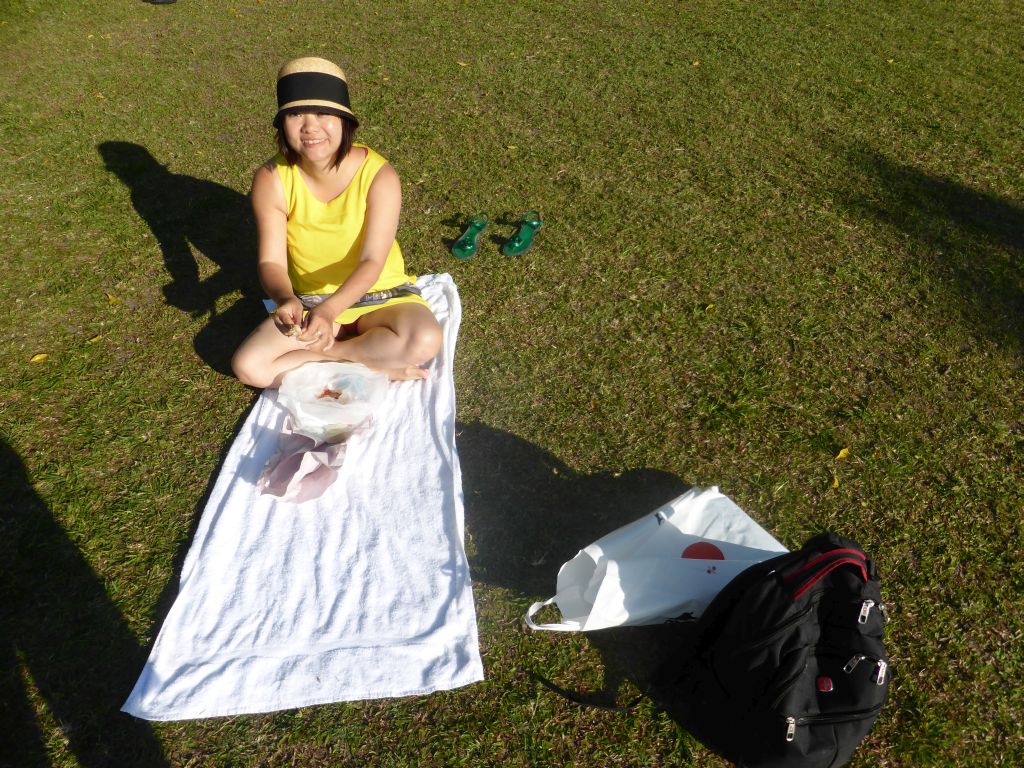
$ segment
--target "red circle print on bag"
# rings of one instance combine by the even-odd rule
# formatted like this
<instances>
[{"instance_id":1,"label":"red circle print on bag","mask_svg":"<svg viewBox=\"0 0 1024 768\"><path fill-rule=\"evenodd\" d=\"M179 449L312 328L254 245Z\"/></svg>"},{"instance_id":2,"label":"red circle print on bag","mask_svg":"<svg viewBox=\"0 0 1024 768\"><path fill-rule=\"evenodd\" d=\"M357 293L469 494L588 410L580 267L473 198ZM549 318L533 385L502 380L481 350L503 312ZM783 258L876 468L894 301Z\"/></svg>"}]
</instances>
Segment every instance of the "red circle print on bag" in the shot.
<instances>
[{"instance_id":1,"label":"red circle print on bag","mask_svg":"<svg viewBox=\"0 0 1024 768\"><path fill-rule=\"evenodd\" d=\"M724 555L718 547L709 542L701 541L692 544L685 548L681 554L681 558L688 559L717 560L725 560Z\"/></svg>"}]
</instances>

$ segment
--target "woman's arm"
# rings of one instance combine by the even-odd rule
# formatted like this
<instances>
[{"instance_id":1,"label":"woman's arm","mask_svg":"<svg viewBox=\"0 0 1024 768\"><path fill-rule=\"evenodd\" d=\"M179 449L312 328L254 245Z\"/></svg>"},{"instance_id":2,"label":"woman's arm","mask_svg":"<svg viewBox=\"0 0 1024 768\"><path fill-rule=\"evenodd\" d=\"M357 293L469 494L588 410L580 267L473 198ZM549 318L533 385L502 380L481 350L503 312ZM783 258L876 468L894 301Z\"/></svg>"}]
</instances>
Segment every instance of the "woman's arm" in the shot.
<instances>
[{"instance_id":1,"label":"woman's arm","mask_svg":"<svg viewBox=\"0 0 1024 768\"><path fill-rule=\"evenodd\" d=\"M319 320L331 321L357 301L372 288L382 272L397 232L401 207L401 191L398 173L388 164L384 164L376 174L368 192L364 236L358 264L355 270L333 295L312 311L307 322L311 324Z\"/></svg>"},{"instance_id":2,"label":"woman's arm","mask_svg":"<svg viewBox=\"0 0 1024 768\"><path fill-rule=\"evenodd\" d=\"M303 308L293 291L287 268L287 215L282 184L274 167L269 162L259 167L254 175L251 197L258 235L258 277L268 297L278 305L276 316L280 325L288 327L300 324L302 320Z\"/></svg>"}]
</instances>

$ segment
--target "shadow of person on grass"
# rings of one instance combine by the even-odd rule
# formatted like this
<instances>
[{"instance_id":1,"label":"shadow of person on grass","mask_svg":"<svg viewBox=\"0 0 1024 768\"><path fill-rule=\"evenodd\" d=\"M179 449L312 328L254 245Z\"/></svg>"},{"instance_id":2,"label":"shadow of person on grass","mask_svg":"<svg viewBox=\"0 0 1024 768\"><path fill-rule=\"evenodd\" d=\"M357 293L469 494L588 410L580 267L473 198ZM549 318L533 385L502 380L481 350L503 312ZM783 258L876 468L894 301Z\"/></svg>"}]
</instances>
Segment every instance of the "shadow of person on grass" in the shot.
<instances>
[{"instance_id":1,"label":"shadow of person on grass","mask_svg":"<svg viewBox=\"0 0 1024 768\"><path fill-rule=\"evenodd\" d=\"M217 183L171 172L140 145L121 141L106 141L97 146L105 165L130 189L132 205L150 228L162 251L164 266L172 281L162 288L168 303L195 316L207 315L210 319L193 341L197 354L218 372L230 375L230 358L236 348L265 315L260 300L264 297L256 275L256 244L255 227L248 196ZM202 279L197 252L218 266L214 273ZM242 296L226 310L217 311L218 299L240 292Z\"/></svg>"},{"instance_id":2,"label":"shadow of person on grass","mask_svg":"<svg viewBox=\"0 0 1024 768\"><path fill-rule=\"evenodd\" d=\"M0 439L0 586L0 767L39 768L51 765L36 708L41 705L57 726L82 768L156 768L168 765L160 743L150 726L119 711L146 656L117 606L109 599L104 585L32 487L19 456Z\"/></svg>"},{"instance_id":3,"label":"shadow of person on grass","mask_svg":"<svg viewBox=\"0 0 1024 768\"><path fill-rule=\"evenodd\" d=\"M967 322L998 341L1022 349L1024 342L1024 207L991 194L973 189L955 180L931 175L911 166L899 163L869 147L855 146L840 150L855 171L853 184L840 198L849 209L897 228L926 248L921 262L930 265L932 274L955 289L963 300L963 314Z\"/></svg>"},{"instance_id":4,"label":"shadow of person on grass","mask_svg":"<svg viewBox=\"0 0 1024 768\"><path fill-rule=\"evenodd\" d=\"M670 473L651 469L584 475L572 470L549 453L509 433L477 423L459 423L456 437L462 470L467 530L471 540L470 557L473 580L511 589L531 599L553 595L559 567L586 545L655 509L686 491L689 486ZM605 670L604 688L595 697L610 704L624 679L642 686L655 667L676 650L681 638L678 627L653 626L617 628L586 633L586 638L600 652Z\"/></svg>"}]
</instances>

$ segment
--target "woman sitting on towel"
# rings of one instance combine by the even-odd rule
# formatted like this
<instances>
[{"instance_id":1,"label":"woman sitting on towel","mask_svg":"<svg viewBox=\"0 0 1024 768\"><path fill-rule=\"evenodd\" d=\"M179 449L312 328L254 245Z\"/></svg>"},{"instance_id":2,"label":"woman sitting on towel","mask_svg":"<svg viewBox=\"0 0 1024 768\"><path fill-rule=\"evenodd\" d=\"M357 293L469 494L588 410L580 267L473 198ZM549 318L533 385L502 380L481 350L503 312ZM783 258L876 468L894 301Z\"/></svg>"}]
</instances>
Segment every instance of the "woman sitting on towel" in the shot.
<instances>
[{"instance_id":1,"label":"woman sitting on towel","mask_svg":"<svg viewBox=\"0 0 1024 768\"><path fill-rule=\"evenodd\" d=\"M441 347L441 328L406 271L396 236L401 204L399 176L383 157L365 145L352 143L358 123L351 109L344 71L327 60L309 57L289 61L279 70L277 82L278 111L274 121L279 154L256 170L251 194L258 232L258 276L276 311L249 335L233 356L232 367L239 380L254 387L278 387L285 372L311 361L354 361L384 372L396 380L426 378L427 372L420 366L434 357Z\"/></svg>"}]
</instances>

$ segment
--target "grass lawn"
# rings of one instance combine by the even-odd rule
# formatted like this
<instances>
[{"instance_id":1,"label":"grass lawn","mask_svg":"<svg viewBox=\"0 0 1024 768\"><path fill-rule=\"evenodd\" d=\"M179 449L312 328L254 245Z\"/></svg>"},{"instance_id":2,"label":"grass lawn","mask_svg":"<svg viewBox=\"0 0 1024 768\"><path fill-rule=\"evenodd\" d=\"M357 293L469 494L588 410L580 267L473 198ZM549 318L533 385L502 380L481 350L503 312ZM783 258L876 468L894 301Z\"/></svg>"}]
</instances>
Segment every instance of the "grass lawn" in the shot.
<instances>
[{"instance_id":1,"label":"grass lawn","mask_svg":"<svg viewBox=\"0 0 1024 768\"><path fill-rule=\"evenodd\" d=\"M552 592L558 566L591 540L695 485L716 485L790 547L827 528L856 539L877 559L893 617L887 632L894 676L890 701L852 766L1012 766L1024 763L1024 516L1024 90L1024 5L1006 0L892 3L524 0L520 5L452 0L299 4L274 0L143 2L9 0L0 4L0 304L7 312L0 344L0 447L3 451L0 532L0 766L724 766L649 704L623 715L579 709L530 683L531 668L579 690L632 692L605 637L524 635L519 622L527 604ZM200 721L149 725L118 714L166 614L207 487L255 394L226 374L229 353L260 316L247 192L252 170L272 153L273 80L281 60L305 53L327 55L347 69L362 139L390 159L404 181L401 241L411 271L452 273L465 304L456 375L470 557L487 681L450 693ZM446 250L467 216L482 208L495 219L476 258L458 263ZM533 207L546 219L535 248L519 260L498 253L519 214Z\"/></svg>"}]
</instances>

